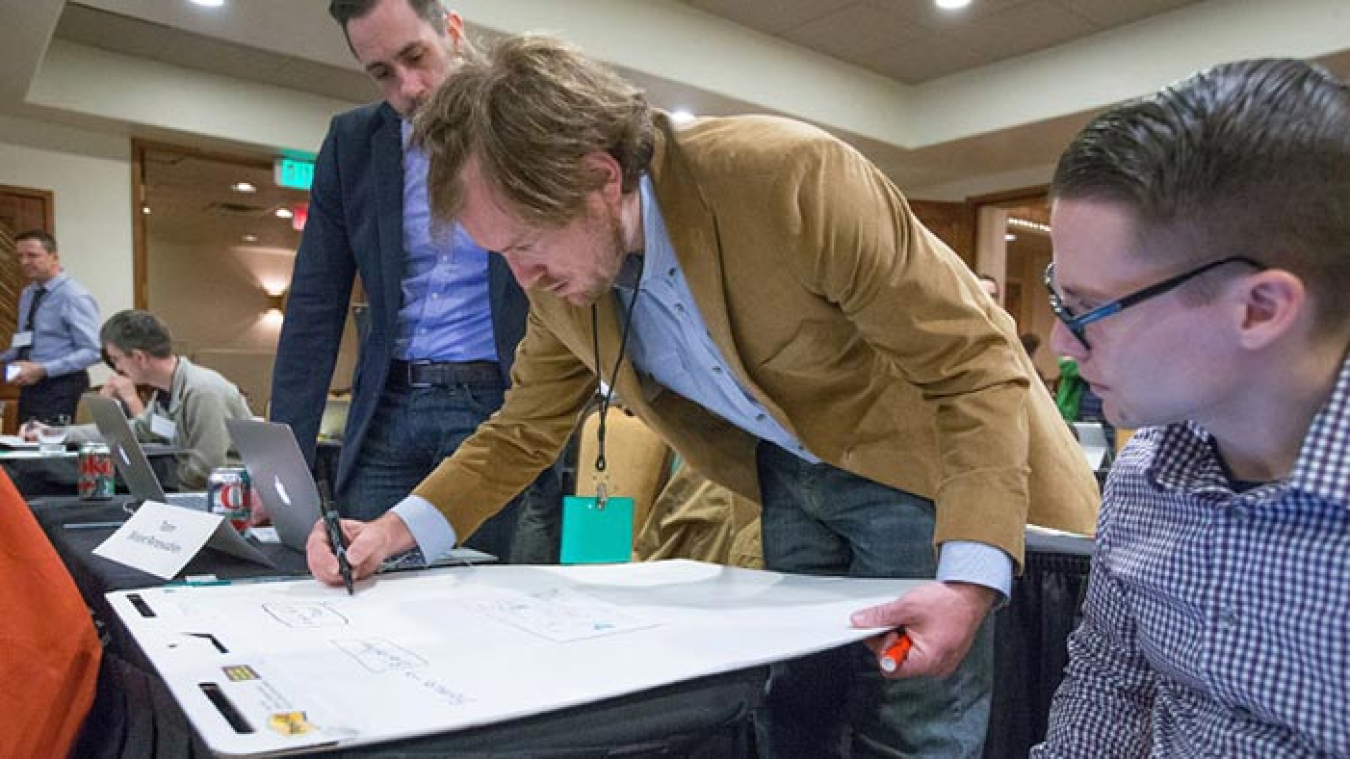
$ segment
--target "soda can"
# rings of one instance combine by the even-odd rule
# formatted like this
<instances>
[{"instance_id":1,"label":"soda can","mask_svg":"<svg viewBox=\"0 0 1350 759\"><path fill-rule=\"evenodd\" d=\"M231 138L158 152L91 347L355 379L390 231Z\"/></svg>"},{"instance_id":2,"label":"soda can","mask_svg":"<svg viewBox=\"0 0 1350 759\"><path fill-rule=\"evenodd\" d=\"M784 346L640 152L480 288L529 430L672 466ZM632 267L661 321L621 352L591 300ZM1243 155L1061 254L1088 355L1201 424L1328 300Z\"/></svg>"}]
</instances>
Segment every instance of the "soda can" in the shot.
<instances>
[{"instance_id":1,"label":"soda can","mask_svg":"<svg viewBox=\"0 0 1350 759\"><path fill-rule=\"evenodd\" d=\"M236 530L243 532L247 529L250 519L252 498L250 477L245 467L215 467L208 477L207 488L207 499L211 513L218 514L227 518Z\"/></svg>"},{"instance_id":2,"label":"soda can","mask_svg":"<svg viewBox=\"0 0 1350 759\"><path fill-rule=\"evenodd\" d=\"M109 500L115 495L115 482L114 467L109 448L104 443L88 442L80 446L78 458L78 495L81 500Z\"/></svg>"}]
</instances>

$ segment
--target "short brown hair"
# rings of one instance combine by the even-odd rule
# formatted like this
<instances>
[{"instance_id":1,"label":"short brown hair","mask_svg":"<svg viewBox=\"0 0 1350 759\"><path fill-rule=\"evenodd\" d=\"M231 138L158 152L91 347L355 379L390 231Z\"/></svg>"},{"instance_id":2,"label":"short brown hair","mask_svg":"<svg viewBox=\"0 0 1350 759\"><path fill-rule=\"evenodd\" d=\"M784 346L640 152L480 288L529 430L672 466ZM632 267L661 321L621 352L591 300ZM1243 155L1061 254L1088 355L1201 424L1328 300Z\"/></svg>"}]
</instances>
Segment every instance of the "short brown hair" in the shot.
<instances>
[{"instance_id":1,"label":"short brown hair","mask_svg":"<svg viewBox=\"0 0 1350 759\"><path fill-rule=\"evenodd\" d=\"M21 232L13 237L15 243L27 240L37 241L44 249L48 254L57 253L58 249L57 241L51 234L45 231L36 229Z\"/></svg>"},{"instance_id":2,"label":"short brown hair","mask_svg":"<svg viewBox=\"0 0 1350 759\"><path fill-rule=\"evenodd\" d=\"M471 155L478 158L486 178L519 217L548 226L560 226L582 214L587 194L603 185L603 180L587 169L583 159L598 150L610 153L623 169L622 191L633 191L651 159L653 147L652 114L642 91L564 41L541 34L505 37L482 55L470 54L422 108L416 118L415 138L429 158L428 188L433 215L445 221L457 217L463 200L462 171Z\"/></svg>"},{"instance_id":3,"label":"short brown hair","mask_svg":"<svg viewBox=\"0 0 1350 759\"><path fill-rule=\"evenodd\" d=\"M1232 62L1203 71L1148 97L1119 106L1097 117L1076 137L1059 161L1051 190L1054 199L1085 200L1116 204L1134 214L1141 252L1180 251L1188 263L1242 255L1273 268L1283 268L1302 279L1309 291L1322 326L1350 327L1350 256L1344 247L1350 238L1350 87L1321 68L1293 58Z\"/></svg>"}]
</instances>

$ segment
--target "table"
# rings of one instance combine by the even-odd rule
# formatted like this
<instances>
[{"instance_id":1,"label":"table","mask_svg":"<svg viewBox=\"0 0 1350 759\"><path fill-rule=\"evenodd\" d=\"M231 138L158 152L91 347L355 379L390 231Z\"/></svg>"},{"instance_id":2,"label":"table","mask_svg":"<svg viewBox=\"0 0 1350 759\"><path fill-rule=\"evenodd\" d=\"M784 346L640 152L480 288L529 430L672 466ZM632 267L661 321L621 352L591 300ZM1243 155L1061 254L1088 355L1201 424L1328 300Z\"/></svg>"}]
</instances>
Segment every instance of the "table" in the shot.
<instances>
[{"instance_id":1,"label":"table","mask_svg":"<svg viewBox=\"0 0 1350 759\"><path fill-rule=\"evenodd\" d=\"M750 716L759 699L766 670L758 668L602 703L435 738L384 745L379 750L408 754L487 751L517 752L517 756L537 756L543 747L576 749L556 756L603 756L596 746L637 745L627 756L658 755L658 749L674 756L753 757L753 740ZM96 703L78 756L207 756L175 702L107 606L104 592L160 585L160 579L91 554L113 530L68 530L63 523L121 520L125 498L94 504L67 497L33 500L34 512L67 566L95 616L107 645ZM1021 758L1045 735L1049 705L1067 661L1066 639L1077 624L1089 573L1088 541L1044 541L1029 535L1025 573L1014 582L1012 599L995 617L995 671L990 725L984 755L990 759ZM185 575L208 574L233 578L285 574L306 574L303 556L280 545L264 545L263 550L277 565L271 569L212 551L205 551L186 566ZM667 736L682 743L633 744L634 736Z\"/></svg>"},{"instance_id":2,"label":"table","mask_svg":"<svg viewBox=\"0 0 1350 759\"><path fill-rule=\"evenodd\" d=\"M344 756L383 754L443 756L453 754L531 757L543 754L560 757L631 756L751 757L754 753L751 714L759 703L768 668L755 667L574 708L454 733L386 744L363 751L332 752ZM113 529L68 529L63 525L117 520L125 516L123 499L93 504L68 497L32 500L35 515L75 579L76 585L91 608L106 644L96 700L74 755L99 757L210 756L174 700L109 607L103 594L111 590L143 588L162 584L161 579L91 554ZM184 575L207 574L232 578L282 574L306 574L303 555L279 545L264 545L263 550L278 566L267 568L213 551L205 551L189 562Z\"/></svg>"},{"instance_id":3,"label":"table","mask_svg":"<svg viewBox=\"0 0 1350 759\"><path fill-rule=\"evenodd\" d=\"M28 498L51 496L73 496L76 492L78 481L78 452L68 445L66 450L56 453L43 453L36 450L12 450L0 451L0 462L19 491ZM155 473L166 490L176 489L176 454L184 452L181 447L143 442L142 446ZM118 474L117 483L119 491L125 492L125 486Z\"/></svg>"},{"instance_id":4,"label":"table","mask_svg":"<svg viewBox=\"0 0 1350 759\"><path fill-rule=\"evenodd\" d=\"M1014 581L1010 602L995 614L994 682L990 721L984 752L985 759L1025 759L1031 747L1045 739L1051 700L1062 678L1067 659L1067 637L1078 625L1090 570L1090 541L1037 540L1029 531L1023 576Z\"/></svg>"}]
</instances>

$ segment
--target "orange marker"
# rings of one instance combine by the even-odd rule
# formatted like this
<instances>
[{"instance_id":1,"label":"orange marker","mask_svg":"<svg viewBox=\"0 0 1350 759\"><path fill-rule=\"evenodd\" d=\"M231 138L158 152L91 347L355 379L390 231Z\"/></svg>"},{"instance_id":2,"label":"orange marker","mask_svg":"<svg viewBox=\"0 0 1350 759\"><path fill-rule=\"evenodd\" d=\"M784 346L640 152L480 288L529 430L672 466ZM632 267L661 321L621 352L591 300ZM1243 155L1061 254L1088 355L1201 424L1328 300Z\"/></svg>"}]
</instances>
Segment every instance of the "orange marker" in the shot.
<instances>
[{"instance_id":1,"label":"orange marker","mask_svg":"<svg viewBox=\"0 0 1350 759\"><path fill-rule=\"evenodd\" d=\"M896 641L884 651L880 660L881 669L887 673L895 672L908 655L912 644L907 634L902 629Z\"/></svg>"}]
</instances>

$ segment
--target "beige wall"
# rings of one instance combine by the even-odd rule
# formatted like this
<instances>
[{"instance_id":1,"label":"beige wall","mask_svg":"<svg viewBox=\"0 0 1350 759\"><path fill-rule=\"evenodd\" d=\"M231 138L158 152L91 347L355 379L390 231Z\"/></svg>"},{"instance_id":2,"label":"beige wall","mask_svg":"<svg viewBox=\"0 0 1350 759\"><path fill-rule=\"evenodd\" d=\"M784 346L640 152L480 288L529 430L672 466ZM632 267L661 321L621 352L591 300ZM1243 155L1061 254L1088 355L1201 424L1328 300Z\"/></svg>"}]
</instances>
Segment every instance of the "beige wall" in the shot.
<instances>
[{"instance_id":1,"label":"beige wall","mask_svg":"<svg viewBox=\"0 0 1350 759\"><path fill-rule=\"evenodd\" d=\"M148 293L151 309L160 314L171 314L177 348L194 361L219 371L247 393L254 413L264 416L270 396L271 373L281 324L280 314L267 314L268 299L264 289L288 282L294 260L294 251L243 245L224 246L205 240L177 240L151 237ZM349 388L356 354L355 328L350 317L331 385L335 388Z\"/></svg>"},{"instance_id":2,"label":"beige wall","mask_svg":"<svg viewBox=\"0 0 1350 759\"><path fill-rule=\"evenodd\" d=\"M10 117L0 117L0 184L52 191L54 199L56 233L65 270L94 294L104 317L132 305L132 249L130 144L128 138ZM100 366L95 369L95 382L105 376Z\"/></svg>"}]
</instances>

